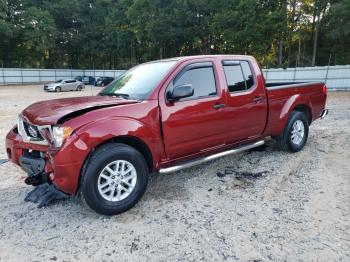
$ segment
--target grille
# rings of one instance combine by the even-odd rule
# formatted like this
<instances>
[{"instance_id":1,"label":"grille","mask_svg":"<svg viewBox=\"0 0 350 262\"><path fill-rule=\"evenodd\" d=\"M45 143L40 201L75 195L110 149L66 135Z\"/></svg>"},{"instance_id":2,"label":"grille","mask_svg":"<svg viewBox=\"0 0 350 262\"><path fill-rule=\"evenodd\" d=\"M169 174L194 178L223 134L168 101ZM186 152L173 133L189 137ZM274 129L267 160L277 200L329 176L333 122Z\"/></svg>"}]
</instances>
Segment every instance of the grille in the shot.
<instances>
[{"instance_id":1,"label":"grille","mask_svg":"<svg viewBox=\"0 0 350 262\"><path fill-rule=\"evenodd\" d=\"M23 120L22 117L19 117L18 122L18 132L22 137L25 142L28 142L37 144L46 145L48 144L47 140L43 137L40 131L44 130L45 128L49 128L49 126L39 126L33 125Z\"/></svg>"},{"instance_id":2,"label":"grille","mask_svg":"<svg viewBox=\"0 0 350 262\"><path fill-rule=\"evenodd\" d=\"M26 133L27 136L33 139L38 140L43 140L43 138L40 133L38 127L34 125L32 125L24 121L23 120L24 129Z\"/></svg>"}]
</instances>

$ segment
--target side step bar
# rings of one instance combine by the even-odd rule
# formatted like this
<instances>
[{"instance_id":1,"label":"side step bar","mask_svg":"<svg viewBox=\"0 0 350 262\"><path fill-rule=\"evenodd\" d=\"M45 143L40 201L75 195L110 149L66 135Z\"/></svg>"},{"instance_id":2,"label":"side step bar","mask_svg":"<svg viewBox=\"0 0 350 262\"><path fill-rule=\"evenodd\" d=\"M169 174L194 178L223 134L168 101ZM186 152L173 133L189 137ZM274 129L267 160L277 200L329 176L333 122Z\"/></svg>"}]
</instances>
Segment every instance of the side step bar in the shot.
<instances>
[{"instance_id":1,"label":"side step bar","mask_svg":"<svg viewBox=\"0 0 350 262\"><path fill-rule=\"evenodd\" d=\"M160 174L164 174L178 171L183 169L192 167L212 160L225 156L237 153L257 147L261 146L265 144L265 140L262 140L257 142L232 149L218 153L208 156L200 158L195 159L184 163L169 167L160 169L159 172Z\"/></svg>"}]
</instances>

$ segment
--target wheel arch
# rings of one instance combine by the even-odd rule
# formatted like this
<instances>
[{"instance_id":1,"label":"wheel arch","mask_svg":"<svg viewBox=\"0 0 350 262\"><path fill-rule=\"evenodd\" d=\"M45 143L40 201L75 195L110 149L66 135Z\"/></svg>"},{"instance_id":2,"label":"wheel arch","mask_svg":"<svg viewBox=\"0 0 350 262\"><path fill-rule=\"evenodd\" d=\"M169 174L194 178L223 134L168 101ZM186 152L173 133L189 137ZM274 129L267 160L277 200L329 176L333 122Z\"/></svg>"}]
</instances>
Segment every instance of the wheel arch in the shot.
<instances>
[{"instance_id":1,"label":"wheel arch","mask_svg":"<svg viewBox=\"0 0 350 262\"><path fill-rule=\"evenodd\" d=\"M301 112L305 114L308 120L309 125L311 124L312 120L312 114L311 109L308 105L301 103L303 104L299 104L294 107L291 111L297 111Z\"/></svg>"},{"instance_id":2,"label":"wheel arch","mask_svg":"<svg viewBox=\"0 0 350 262\"><path fill-rule=\"evenodd\" d=\"M93 148L90 151L84 160L82 167L80 171L77 192L79 192L82 180L82 178L86 170L88 162L95 151L100 147L106 144L111 143L119 143L127 145L132 147L141 153L145 159L150 173L151 172L153 171L153 158L152 153L150 149L146 143L140 139L134 136L126 135L122 135L120 136L116 136L108 139L98 144Z\"/></svg>"},{"instance_id":3,"label":"wheel arch","mask_svg":"<svg viewBox=\"0 0 350 262\"><path fill-rule=\"evenodd\" d=\"M306 97L299 94L296 94L292 96L284 103L280 112L276 127L276 129L274 129L273 135L279 135L284 129L287 123L290 116L291 112L296 111L302 112L306 114L308 121L309 125L311 124L312 120L312 105L310 100Z\"/></svg>"},{"instance_id":4,"label":"wheel arch","mask_svg":"<svg viewBox=\"0 0 350 262\"><path fill-rule=\"evenodd\" d=\"M110 143L119 143L127 145L132 147L141 153L144 157L147 163L150 172L152 172L153 168L153 158L152 153L150 149L146 143L144 141L137 137L128 135L120 135L122 136L117 136L113 137L101 142L91 149L88 155L85 159L84 162L84 167L86 161L87 163L89 159L95 150L104 145Z\"/></svg>"}]
</instances>

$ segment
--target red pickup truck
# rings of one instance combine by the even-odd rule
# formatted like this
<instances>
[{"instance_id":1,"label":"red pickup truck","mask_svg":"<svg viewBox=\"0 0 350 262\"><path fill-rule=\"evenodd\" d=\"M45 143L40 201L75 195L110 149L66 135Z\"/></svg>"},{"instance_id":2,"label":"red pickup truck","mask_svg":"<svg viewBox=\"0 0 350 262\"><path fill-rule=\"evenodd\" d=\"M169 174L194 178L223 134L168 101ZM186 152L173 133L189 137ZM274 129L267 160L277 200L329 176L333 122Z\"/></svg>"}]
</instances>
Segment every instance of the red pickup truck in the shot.
<instances>
[{"instance_id":1,"label":"red pickup truck","mask_svg":"<svg viewBox=\"0 0 350 262\"><path fill-rule=\"evenodd\" d=\"M131 208L141 197L145 191L149 176L153 172L167 173L175 171L223 156L262 145L267 137L274 138L281 149L295 153L303 148L307 140L310 124L315 120L328 114L325 108L327 89L324 83L266 83L256 60L252 56L227 55L182 57L155 61L139 65L129 70L111 83L96 96L50 100L32 104L19 115L18 124L7 134L6 143L8 158L23 168L29 174L25 182L43 189L30 192L26 199L43 205L53 199L71 195L80 195L89 207L99 213L109 215L118 214Z\"/></svg>"}]
</instances>

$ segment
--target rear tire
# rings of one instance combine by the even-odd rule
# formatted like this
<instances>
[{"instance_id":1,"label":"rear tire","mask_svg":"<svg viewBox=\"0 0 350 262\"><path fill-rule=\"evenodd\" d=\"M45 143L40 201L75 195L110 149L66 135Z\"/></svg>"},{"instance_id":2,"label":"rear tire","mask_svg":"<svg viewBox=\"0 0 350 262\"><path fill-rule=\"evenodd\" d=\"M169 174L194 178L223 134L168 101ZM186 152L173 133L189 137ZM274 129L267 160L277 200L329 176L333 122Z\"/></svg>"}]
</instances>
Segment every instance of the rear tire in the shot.
<instances>
[{"instance_id":1,"label":"rear tire","mask_svg":"<svg viewBox=\"0 0 350 262\"><path fill-rule=\"evenodd\" d=\"M82 86L79 85L79 87L78 85L76 91L81 91L82 90Z\"/></svg>"},{"instance_id":2,"label":"rear tire","mask_svg":"<svg viewBox=\"0 0 350 262\"><path fill-rule=\"evenodd\" d=\"M60 88L59 86L55 88L55 92L61 92L61 86Z\"/></svg>"},{"instance_id":3,"label":"rear tire","mask_svg":"<svg viewBox=\"0 0 350 262\"><path fill-rule=\"evenodd\" d=\"M149 173L147 164L142 154L134 148L124 144L116 143L109 143L101 146L93 153L88 162L85 171L82 175L81 192L81 196L86 204L97 213L105 215L115 215L121 213L130 209L137 203L144 193L148 183Z\"/></svg>"},{"instance_id":4,"label":"rear tire","mask_svg":"<svg viewBox=\"0 0 350 262\"><path fill-rule=\"evenodd\" d=\"M285 127L283 133L276 137L276 141L279 148L284 151L293 152L297 152L303 149L307 141L309 130L309 125L307 117L303 112L296 111L292 111Z\"/></svg>"}]
</instances>

